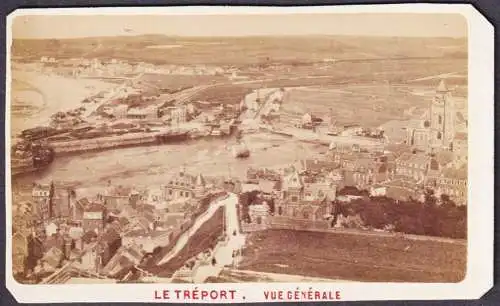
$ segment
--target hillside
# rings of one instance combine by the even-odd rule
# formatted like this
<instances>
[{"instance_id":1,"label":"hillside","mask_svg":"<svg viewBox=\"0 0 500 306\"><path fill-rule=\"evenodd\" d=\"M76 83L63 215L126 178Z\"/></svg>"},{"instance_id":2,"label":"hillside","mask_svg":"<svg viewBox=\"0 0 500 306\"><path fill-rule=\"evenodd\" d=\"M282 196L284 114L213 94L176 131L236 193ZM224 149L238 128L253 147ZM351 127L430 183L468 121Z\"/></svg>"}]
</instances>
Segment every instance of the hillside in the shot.
<instances>
[{"instance_id":1,"label":"hillside","mask_svg":"<svg viewBox=\"0 0 500 306\"><path fill-rule=\"evenodd\" d=\"M368 37L335 36L237 37L198 38L172 37L157 35L145 35L143 36L103 37L72 39L14 39L12 46L12 54L17 57L28 59L37 59L43 56L62 58L73 58L82 57L108 59L112 58L161 64L206 64L229 65L249 65L263 63L286 63L291 64L317 62L327 59L370 59L393 58L467 58L467 39L435 38Z\"/></svg>"},{"instance_id":2,"label":"hillside","mask_svg":"<svg viewBox=\"0 0 500 306\"><path fill-rule=\"evenodd\" d=\"M300 275L304 276L361 281L366 282L459 282L464 278L466 270L466 261L467 251L466 244L441 242L426 240L411 240L400 237L379 237L338 233L303 232L299 231L275 230L270 230L263 232L256 232L251 234L248 239L248 247L243 251L244 259L239 268L243 270ZM287 245L286 249L277 246Z\"/></svg>"}]
</instances>

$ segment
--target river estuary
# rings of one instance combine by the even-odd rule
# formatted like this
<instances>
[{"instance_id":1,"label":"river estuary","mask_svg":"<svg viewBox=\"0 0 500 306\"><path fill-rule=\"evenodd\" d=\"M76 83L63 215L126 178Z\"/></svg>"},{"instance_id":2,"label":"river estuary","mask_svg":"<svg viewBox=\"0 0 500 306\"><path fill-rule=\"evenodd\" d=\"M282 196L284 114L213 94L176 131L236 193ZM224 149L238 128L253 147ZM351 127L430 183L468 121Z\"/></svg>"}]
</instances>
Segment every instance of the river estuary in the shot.
<instances>
[{"instance_id":1,"label":"river estuary","mask_svg":"<svg viewBox=\"0 0 500 306\"><path fill-rule=\"evenodd\" d=\"M323 146L298 142L290 138L262 133L245 135L244 139L251 152L250 158L244 159L236 159L231 154L230 148L234 140L210 139L193 140L182 144L170 144L159 146L137 147L90 153L84 153L77 156L71 156L57 157L51 166L41 173L31 174L17 179L13 182L14 188L24 186L31 186L33 182L46 183L52 181L70 183L75 186L86 195L91 195L100 190L111 180L113 184L143 187L165 184L166 180L183 166L192 174L202 173L207 176L225 176L240 177L244 176L248 167L284 167L299 159L319 157L327 148Z\"/></svg>"}]
</instances>

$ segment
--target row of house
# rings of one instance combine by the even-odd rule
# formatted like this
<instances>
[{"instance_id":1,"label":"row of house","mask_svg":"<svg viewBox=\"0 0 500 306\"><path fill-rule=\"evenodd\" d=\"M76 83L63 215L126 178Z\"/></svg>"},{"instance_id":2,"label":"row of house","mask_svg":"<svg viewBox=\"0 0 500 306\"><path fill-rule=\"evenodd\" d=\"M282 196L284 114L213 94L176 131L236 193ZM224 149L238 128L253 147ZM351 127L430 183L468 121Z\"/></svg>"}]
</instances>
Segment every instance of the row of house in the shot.
<instances>
[{"instance_id":1,"label":"row of house","mask_svg":"<svg viewBox=\"0 0 500 306\"><path fill-rule=\"evenodd\" d=\"M130 108L128 105L122 104L118 104L116 105L110 105L103 108L102 112L108 116L111 116L116 119L146 120L154 120L162 118L171 120L172 122L179 123L183 123L189 121L190 115L196 113L193 104L186 105L161 107L156 105L150 105L142 107L134 107Z\"/></svg>"},{"instance_id":2,"label":"row of house","mask_svg":"<svg viewBox=\"0 0 500 306\"><path fill-rule=\"evenodd\" d=\"M129 253L142 254L152 253L156 248L168 245L180 232L189 227L192 213L196 210L201 200L208 194L210 186L202 175L191 175L183 168L175 174L161 187L142 190L120 186L113 186L110 181L107 187L93 199L84 197L77 200L75 192L68 188L59 188L53 183L46 185L35 185L32 192L36 210L32 236L18 237L19 262L29 259L28 267L30 272L47 273L56 270L65 261L77 259L79 269L113 276L115 265L122 265L123 260L111 260L116 257L127 257ZM38 252L32 247L26 247L34 243L39 245Z\"/></svg>"},{"instance_id":3,"label":"row of house","mask_svg":"<svg viewBox=\"0 0 500 306\"><path fill-rule=\"evenodd\" d=\"M371 196L386 196L399 200L407 200L411 199L422 200L426 189L432 189L437 197L443 194L448 195L457 205L465 205L467 201L467 170L465 166L457 167L441 165L435 155L414 151L395 154L389 153L359 152L339 150L331 153L326 160L302 160L297 162L289 168L283 170L278 178L275 171L250 169L247 174L249 184L243 185L242 192L258 191L262 200L249 207L249 214L252 225L242 225L256 229L265 227L279 220L283 225L287 222L321 222L330 215L330 203L337 199L336 192L345 187L355 187L359 190L366 190ZM273 202L272 209L267 204Z\"/></svg>"}]
</instances>

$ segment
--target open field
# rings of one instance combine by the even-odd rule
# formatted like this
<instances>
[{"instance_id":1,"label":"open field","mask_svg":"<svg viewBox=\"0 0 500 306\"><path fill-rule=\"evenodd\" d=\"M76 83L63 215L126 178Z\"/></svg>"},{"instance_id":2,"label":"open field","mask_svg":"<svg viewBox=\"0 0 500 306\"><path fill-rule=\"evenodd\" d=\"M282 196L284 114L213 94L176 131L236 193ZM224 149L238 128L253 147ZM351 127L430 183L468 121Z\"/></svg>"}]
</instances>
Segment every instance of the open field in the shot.
<instances>
[{"instance_id":1,"label":"open field","mask_svg":"<svg viewBox=\"0 0 500 306\"><path fill-rule=\"evenodd\" d=\"M251 86L239 85L235 85L230 84L226 85L219 85L208 88L196 94L192 97L192 101L197 101L212 102L215 104L237 104L241 102L244 97L252 91Z\"/></svg>"},{"instance_id":2,"label":"open field","mask_svg":"<svg viewBox=\"0 0 500 306\"><path fill-rule=\"evenodd\" d=\"M346 36L298 36L278 37L274 36L258 37L172 37L160 35L143 35L126 37L100 37L77 39L58 39L38 40L14 39L12 50L14 56L26 59L38 59L42 56L50 56L60 58L75 58L85 54L87 58L120 59L136 62L142 61L158 64L183 64L250 65L276 63L276 62L297 65L331 59L373 59L410 57L467 58L467 39L437 38L364 37ZM175 44L175 48L157 47Z\"/></svg>"},{"instance_id":3,"label":"open field","mask_svg":"<svg viewBox=\"0 0 500 306\"><path fill-rule=\"evenodd\" d=\"M309 112L327 121L329 114L328 109L330 108L339 125L348 124L359 123L364 126L375 127L390 120L396 119L400 119L404 111L412 107L421 108L427 107L429 102L426 98L408 94L404 87L396 87L383 84L364 86L346 86L334 88L302 88L292 89L287 93L286 98L283 104L282 118L295 117L299 114Z\"/></svg>"},{"instance_id":4,"label":"open field","mask_svg":"<svg viewBox=\"0 0 500 306\"><path fill-rule=\"evenodd\" d=\"M172 75L151 73L147 73L142 76L136 80L136 84L140 84L146 86L157 88L161 92L162 90L171 91L178 91L184 89L190 88L195 86L212 84L214 83L227 81L227 78L220 76L198 75Z\"/></svg>"},{"instance_id":5,"label":"open field","mask_svg":"<svg viewBox=\"0 0 500 306\"><path fill-rule=\"evenodd\" d=\"M423 240L419 241L405 239L401 237L380 237L334 233L322 233L280 230L268 230L268 231L252 233L247 239L247 247L243 250L244 259L239 268L243 270L300 275L325 278L372 282L458 282L462 280L466 271L466 246L462 244L447 243ZM283 245L287 248L276 247Z\"/></svg>"},{"instance_id":6,"label":"open field","mask_svg":"<svg viewBox=\"0 0 500 306\"><path fill-rule=\"evenodd\" d=\"M223 208L219 208L212 218L205 222L189 240L189 241L179 254L167 263L159 266L154 265L155 257L151 262L154 266L149 267L148 270L149 271L160 277L171 277L175 271L182 267L187 260L210 248L212 248L216 245L217 241L222 234L223 228ZM158 260L163 257L158 255ZM164 252L160 252L161 255Z\"/></svg>"}]
</instances>

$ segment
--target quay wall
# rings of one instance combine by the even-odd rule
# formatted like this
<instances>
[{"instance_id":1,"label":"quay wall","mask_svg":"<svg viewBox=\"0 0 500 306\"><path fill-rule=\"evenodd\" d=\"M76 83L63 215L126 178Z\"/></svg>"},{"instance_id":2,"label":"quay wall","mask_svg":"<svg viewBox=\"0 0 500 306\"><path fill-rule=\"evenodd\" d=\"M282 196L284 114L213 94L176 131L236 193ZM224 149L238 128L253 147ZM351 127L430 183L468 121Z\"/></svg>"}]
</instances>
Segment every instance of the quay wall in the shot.
<instances>
[{"instance_id":1,"label":"quay wall","mask_svg":"<svg viewBox=\"0 0 500 306\"><path fill-rule=\"evenodd\" d=\"M59 155L64 153L81 152L114 148L125 146L148 144L157 142L155 136L151 134L141 133L136 134L130 134L117 136L99 137L100 138L82 139L49 143L54 150L55 153Z\"/></svg>"},{"instance_id":2,"label":"quay wall","mask_svg":"<svg viewBox=\"0 0 500 306\"><path fill-rule=\"evenodd\" d=\"M142 146L162 144L167 144L171 142L177 142L187 140L188 136L178 135L164 135L156 133L134 133L132 134L118 135L112 136L64 141L50 142L49 144L53 149L56 156L85 152L97 151L136 146Z\"/></svg>"},{"instance_id":3,"label":"quay wall","mask_svg":"<svg viewBox=\"0 0 500 306\"><path fill-rule=\"evenodd\" d=\"M379 140L371 139L366 137L356 136L333 136L322 134L320 134L305 130L303 131L299 129L295 128L286 128L278 130L266 129L271 133L288 137L293 137L300 141L308 143L318 144L328 146L332 143L342 146L346 145L351 146L355 144L360 146L361 148L370 150L381 151L385 148L385 144Z\"/></svg>"}]
</instances>

